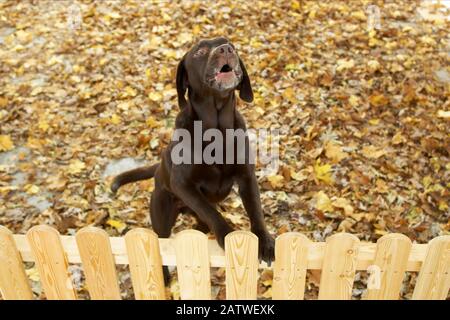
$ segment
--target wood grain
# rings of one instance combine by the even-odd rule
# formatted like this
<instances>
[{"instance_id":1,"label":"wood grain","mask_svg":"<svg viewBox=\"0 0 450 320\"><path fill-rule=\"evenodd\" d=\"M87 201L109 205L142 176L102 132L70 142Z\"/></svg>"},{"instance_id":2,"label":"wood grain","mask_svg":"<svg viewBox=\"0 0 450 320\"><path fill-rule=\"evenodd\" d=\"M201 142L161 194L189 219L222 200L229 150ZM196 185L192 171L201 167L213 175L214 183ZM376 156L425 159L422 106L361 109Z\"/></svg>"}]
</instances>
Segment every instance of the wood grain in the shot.
<instances>
[{"instance_id":1,"label":"wood grain","mask_svg":"<svg viewBox=\"0 0 450 320\"><path fill-rule=\"evenodd\" d=\"M382 236L377 242L377 250L373 264L375 272L371 277L380 277L374 282L378 285L379 283L379 288L372 288L374 287L368 284L368 295L367 299L372 300L398 300L406 268L412 245L411 240L403 234L394 233Z\"/></svg>"},{"instance_id":2,"label":"wood grain","mask_svg":"<svg viewBox=\"0 0 450 320\"><path fill-rule=\"evenodd\" d=\"M128 255L130 271L136 300L165 300L165 291L162 267L162 261L160 253L158 237L154 232L148 229L141 228L137 228L128 232L125 236L125 241Z\"/></svg>"},{"instance_id":3,"label":"wood grain","mask_svg":"<svg viewBox=\"0 0 450 320\"><path fill-rule=\"evenodd\" d=\"M226 281L226 298L229 300L245 300L256 299L257 295L258 264L258 238L252 233L244 231L235 231L228 234L225 238Z\"/></svg>"},{"instance_id":4,"label":"wood grain","mask_svg":"<svg viewBox=\"0 0 450 320\"><path fill-rule=\"evenodd\" d=\"M307 237L300 233L294 232L289 232L281 235L276 239L275 248L274 279L273 277L273 299L280 300L302 300L304 296L306 274L307 266L308 248L310 241Z\"/></svg>"},{"instance_id":5,"label":"wood grain","mask_svg":"<svg viewBox=\"0 0 450 320\"><path fill-rule=\"evenodd\" d=\"M26 275L21 257L16 247L12 233L6 228L0 225L0 296L5 300L30 300L34 298Z\"/></svg>"},{"instance_id":6,"label":"wood grain","mask_svg":"<svg viewBox=\"0 0 450 320\"><path fill-rule=\"evenodd\" d=\"M450 235L446 235L435 238L429 242L427 254L418 277L412 299L417 300L443 300L447 298L450 286Z\"/></svg>"},{"instance_id":7,"label":"wood grain","mask_svg":"<svg viewBox=\"0 0 450 320\"><path fill-rule=\"evenodd\" d=\"M40 278L47 299L52 300L72 300L77 299L70 275L68 271L68 264L60 239L58 231L46 225L40 225L31 228L26 235Z\"/></svg>"},{"instance_id":8,"label":"wood grain","mask_svg":"<svg viewBox=\"0 0 450 320\"><path fill-rule=\"evenodd\" d=\"M75 236L79 251L84 271L86 278L86 282L90 296L92 300L117 300L121 299L116 272L114 259L111 251L111 247L107 233L101 229L93 227L86 227L79 230Z\"/></svg>"},{"instance_id":9,"label":"wood grain","mask_svg":"<svg viewBox=\"0 0 450 320\"><path fill-rule=\"evenodd\" d=\"M356 258L358 254L359 245L360 241L356 236L345 233L338 233L331 236L326 239L326 247L324 257L319 292L319 300L350 300L352 296L352 290L356 268Z\"/></svg>"},{"instance_id":10,"label":"wood grain","mask_svg":"<svg viewBox=\"0 0 450 320\"><path fill-rule=\"evenodd\" d=\"M193 230L184 230L176 235L175 240L175 248L176 254L178 279L180 287L180 291L181 299L186 300L207 300L211 299L210 270L208 246L208 240L206 235L199 231Z\"/></svg>"}]
</instances>

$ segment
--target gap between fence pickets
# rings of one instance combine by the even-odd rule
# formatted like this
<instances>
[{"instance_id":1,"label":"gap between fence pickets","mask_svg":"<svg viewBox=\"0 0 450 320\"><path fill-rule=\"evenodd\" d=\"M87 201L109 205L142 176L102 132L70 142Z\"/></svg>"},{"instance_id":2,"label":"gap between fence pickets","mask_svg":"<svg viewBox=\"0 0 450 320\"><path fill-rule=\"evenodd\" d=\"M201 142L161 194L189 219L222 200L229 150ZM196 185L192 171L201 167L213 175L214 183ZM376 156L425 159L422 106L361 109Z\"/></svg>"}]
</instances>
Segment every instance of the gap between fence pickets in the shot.
<instances>
[{"instance_id":1,"label":"gap between fence pickets","mask_svg":"<svg viewBox=\"0 0 450 320\"><path fill-rule=\"evenodd\" d=\"M357 260L356 270L365 270L372 264L375 257L376 243L369 243L361 242L360 245ZM308 251L308 262L307 269L321 269L325 246L325 242L312 242ZM427 244L413 244L409 258L406 271L419 271L426 254ZM128 264L128 255L127 257L125 242L123 237L110 237L110 241L112 250L116 264ZM159 239L163 265L172 266L176 266L176 260L175 249L173 245L174 240L170 238L168 239ZM81 263L81 260L74 236L61 236L61 241L69 263ZM211 267L225 267L225 257L223 249L219 247L215 240L208 240L208 244L210 256L210 263ZM34 261L30 248L24 235L14 235L16 245L22 257L23 261L30 262ZM267 264L263 261L260 265L261 268L268 268Z\"/></svg>"}]
</instances>

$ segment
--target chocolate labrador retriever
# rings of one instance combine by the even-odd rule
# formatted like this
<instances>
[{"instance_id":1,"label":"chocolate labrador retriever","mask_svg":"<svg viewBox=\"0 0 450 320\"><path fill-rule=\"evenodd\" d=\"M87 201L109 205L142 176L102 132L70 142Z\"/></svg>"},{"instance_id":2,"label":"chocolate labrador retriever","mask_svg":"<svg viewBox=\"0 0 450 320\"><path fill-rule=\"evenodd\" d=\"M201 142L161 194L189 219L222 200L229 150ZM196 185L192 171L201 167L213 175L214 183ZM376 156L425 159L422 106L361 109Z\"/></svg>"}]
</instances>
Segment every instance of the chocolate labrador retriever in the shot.
<instances>
[{"instance_id":1,"label":"chocolate labrador retriever","mask_svg":"<svg viewBox=\"0 0 450 320\"><path fill-rule=\"evenodd\" d=\"M221 201L229 194L234 183L238 184L240 196L251 223L251 231L259 237L259 258L270 263L274 257L274 241L265 226L254 165L246 155L245 161L238 164L237 158L241 150L234 150L234 163L225 162L209 164L192 162L188 163L175 164L171 156L174 147L180 142L172 141L162 154L161 162L151 166L139 168L125 172L115 177L111 188L114 193L124 184L144 179L155 178L155 188L151 197L151 221L154 231L161 237L169 237L179 212L191 212L195 214L203 231L211 230L215 235L220 246L224 248L224 237L234 230L216 209L215 204ZM223 37L201 41L190 49L183 57L177 68L176 83L179 106L181 110L176 119L175 131L182 128L194 135L194 121L201 121L203 131L214 127L224 133L226 129L246 129L245 121L236 108L235 90L239 90L239 97L246 102L253 101L253 94L248 74L232 43ZM248 137L246 137L244 148L249 149ZM209 143L202 142L202 151ZM190 146L194 146L193 140Z\"/></svg>"}]
</instances>

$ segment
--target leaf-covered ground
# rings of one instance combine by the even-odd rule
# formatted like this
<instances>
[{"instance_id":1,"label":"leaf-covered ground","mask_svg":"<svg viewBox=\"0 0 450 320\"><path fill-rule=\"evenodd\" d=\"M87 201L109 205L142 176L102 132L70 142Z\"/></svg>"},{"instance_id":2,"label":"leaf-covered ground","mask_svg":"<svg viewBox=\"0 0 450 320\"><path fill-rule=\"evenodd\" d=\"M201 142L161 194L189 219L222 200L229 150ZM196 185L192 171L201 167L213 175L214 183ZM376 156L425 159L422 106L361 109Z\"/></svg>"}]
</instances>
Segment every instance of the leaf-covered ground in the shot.
<instances>
[{"instance_id":1,"label":"leaf-covered ground","mask_svg":"<svg viewBox=\"0 0 450 320\"><path fill-rule=\"evenodd\" d=\"M114 236L122 235L131 228L148 224L148 199L154 182L146 181L123 188L115 199L107 190L111 176L123 170L145 163L155 163L171 137L177 107L174 75L178 60L191 45L200 38L226 36L235 44L249 71L255 93L253 104L238 104L250 128L281 128L280 170L275 175L259 177L263 205L269 230L275 235L288 231L299 231L319 242L335 232L348 231L367 241L375 241L388 232L401 232L420 244L449 231L450 146L449 141L449 22L444 8L411 0L381 1L224 1L79 1L82 23L68 24L68 8L74 1L0 1L0 223L17 233L24 233L33 225L43 223L54 225L63 234L72 234L85 225L96 225ZM235 190L218 208L236 228L249 229L248 220ZM381 13L380 29L368 30L368 4L377 4ZM214 295L224 298L224 270L213 271ZM265 271L259 285L259 297L270 298L271 274ZM356 299L364 297L366 273L358 273L354 293ZM120 274L124 297L132 297L128 272L123 268ZM316 297L318 276L312 274L307 285L307 299ZM191 227L194 221L191 216L180 216L174 232ZM408 274L401 295L410 297L415 274ZM31 264L28 273L33 280L39 279ZM33 287L37 296L43 296L38 281ZM177 298L176 280L168 293ZM79 268L73 266L74 274L80 276Z\"/></svg>"}]
</instances>

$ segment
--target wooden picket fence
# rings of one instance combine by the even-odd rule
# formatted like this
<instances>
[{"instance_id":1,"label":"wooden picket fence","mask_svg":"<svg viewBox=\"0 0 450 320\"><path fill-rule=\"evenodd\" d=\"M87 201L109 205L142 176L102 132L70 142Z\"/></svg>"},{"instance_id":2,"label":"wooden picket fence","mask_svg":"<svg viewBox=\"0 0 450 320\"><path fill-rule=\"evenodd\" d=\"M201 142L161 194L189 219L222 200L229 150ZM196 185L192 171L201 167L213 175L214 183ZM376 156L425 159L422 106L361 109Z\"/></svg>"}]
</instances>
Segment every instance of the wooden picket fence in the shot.
<instances>
[{"instance_id":1,"label":"wooden picket fence","mask_svg":"<svg viewBox=\"0 0 450 320\"><path fill-rule=\"evenodd\" d=\"M139 228L130 231L123 237L109 237L105 231L94 227L86 227L78 231L75 236L60 236L57 230L42 224L30 229L26 235L14 235L6 228L0 226L0 292L3 299L32 299L33 295L22 262L35 262L45 294L48 299L77 299L68 267L70 263L81 263L86 277L86 283L91 299L121 299L115 264L129 264L132 282L136 299L166 299L162 269L162 265L177 266L181 299L211 299L210 267L226 267L226 299L257 299L258 267L268 267L258 261L258 238L250 232L234 231L225 238L225 253L214 240L208 240L206 235L198 231L188 230L178 233L174 239L160 239L151 230ZM303 299L307 269L321 270L319 299L350 299L356 270L367 270L372 272L368 287L368 299L398 299L405 271L419 272L412 299L447 299L450 285L450 236L440 236L425 244L412 244L409 238L401 234L387 234L374 243L361 242L356 236L345 233L335 234L327 238L326 242L312 242L305 236L299 233L285 233L276 239L276 260L273 267L273 299Z\"/></svg>"}]
</instances>

